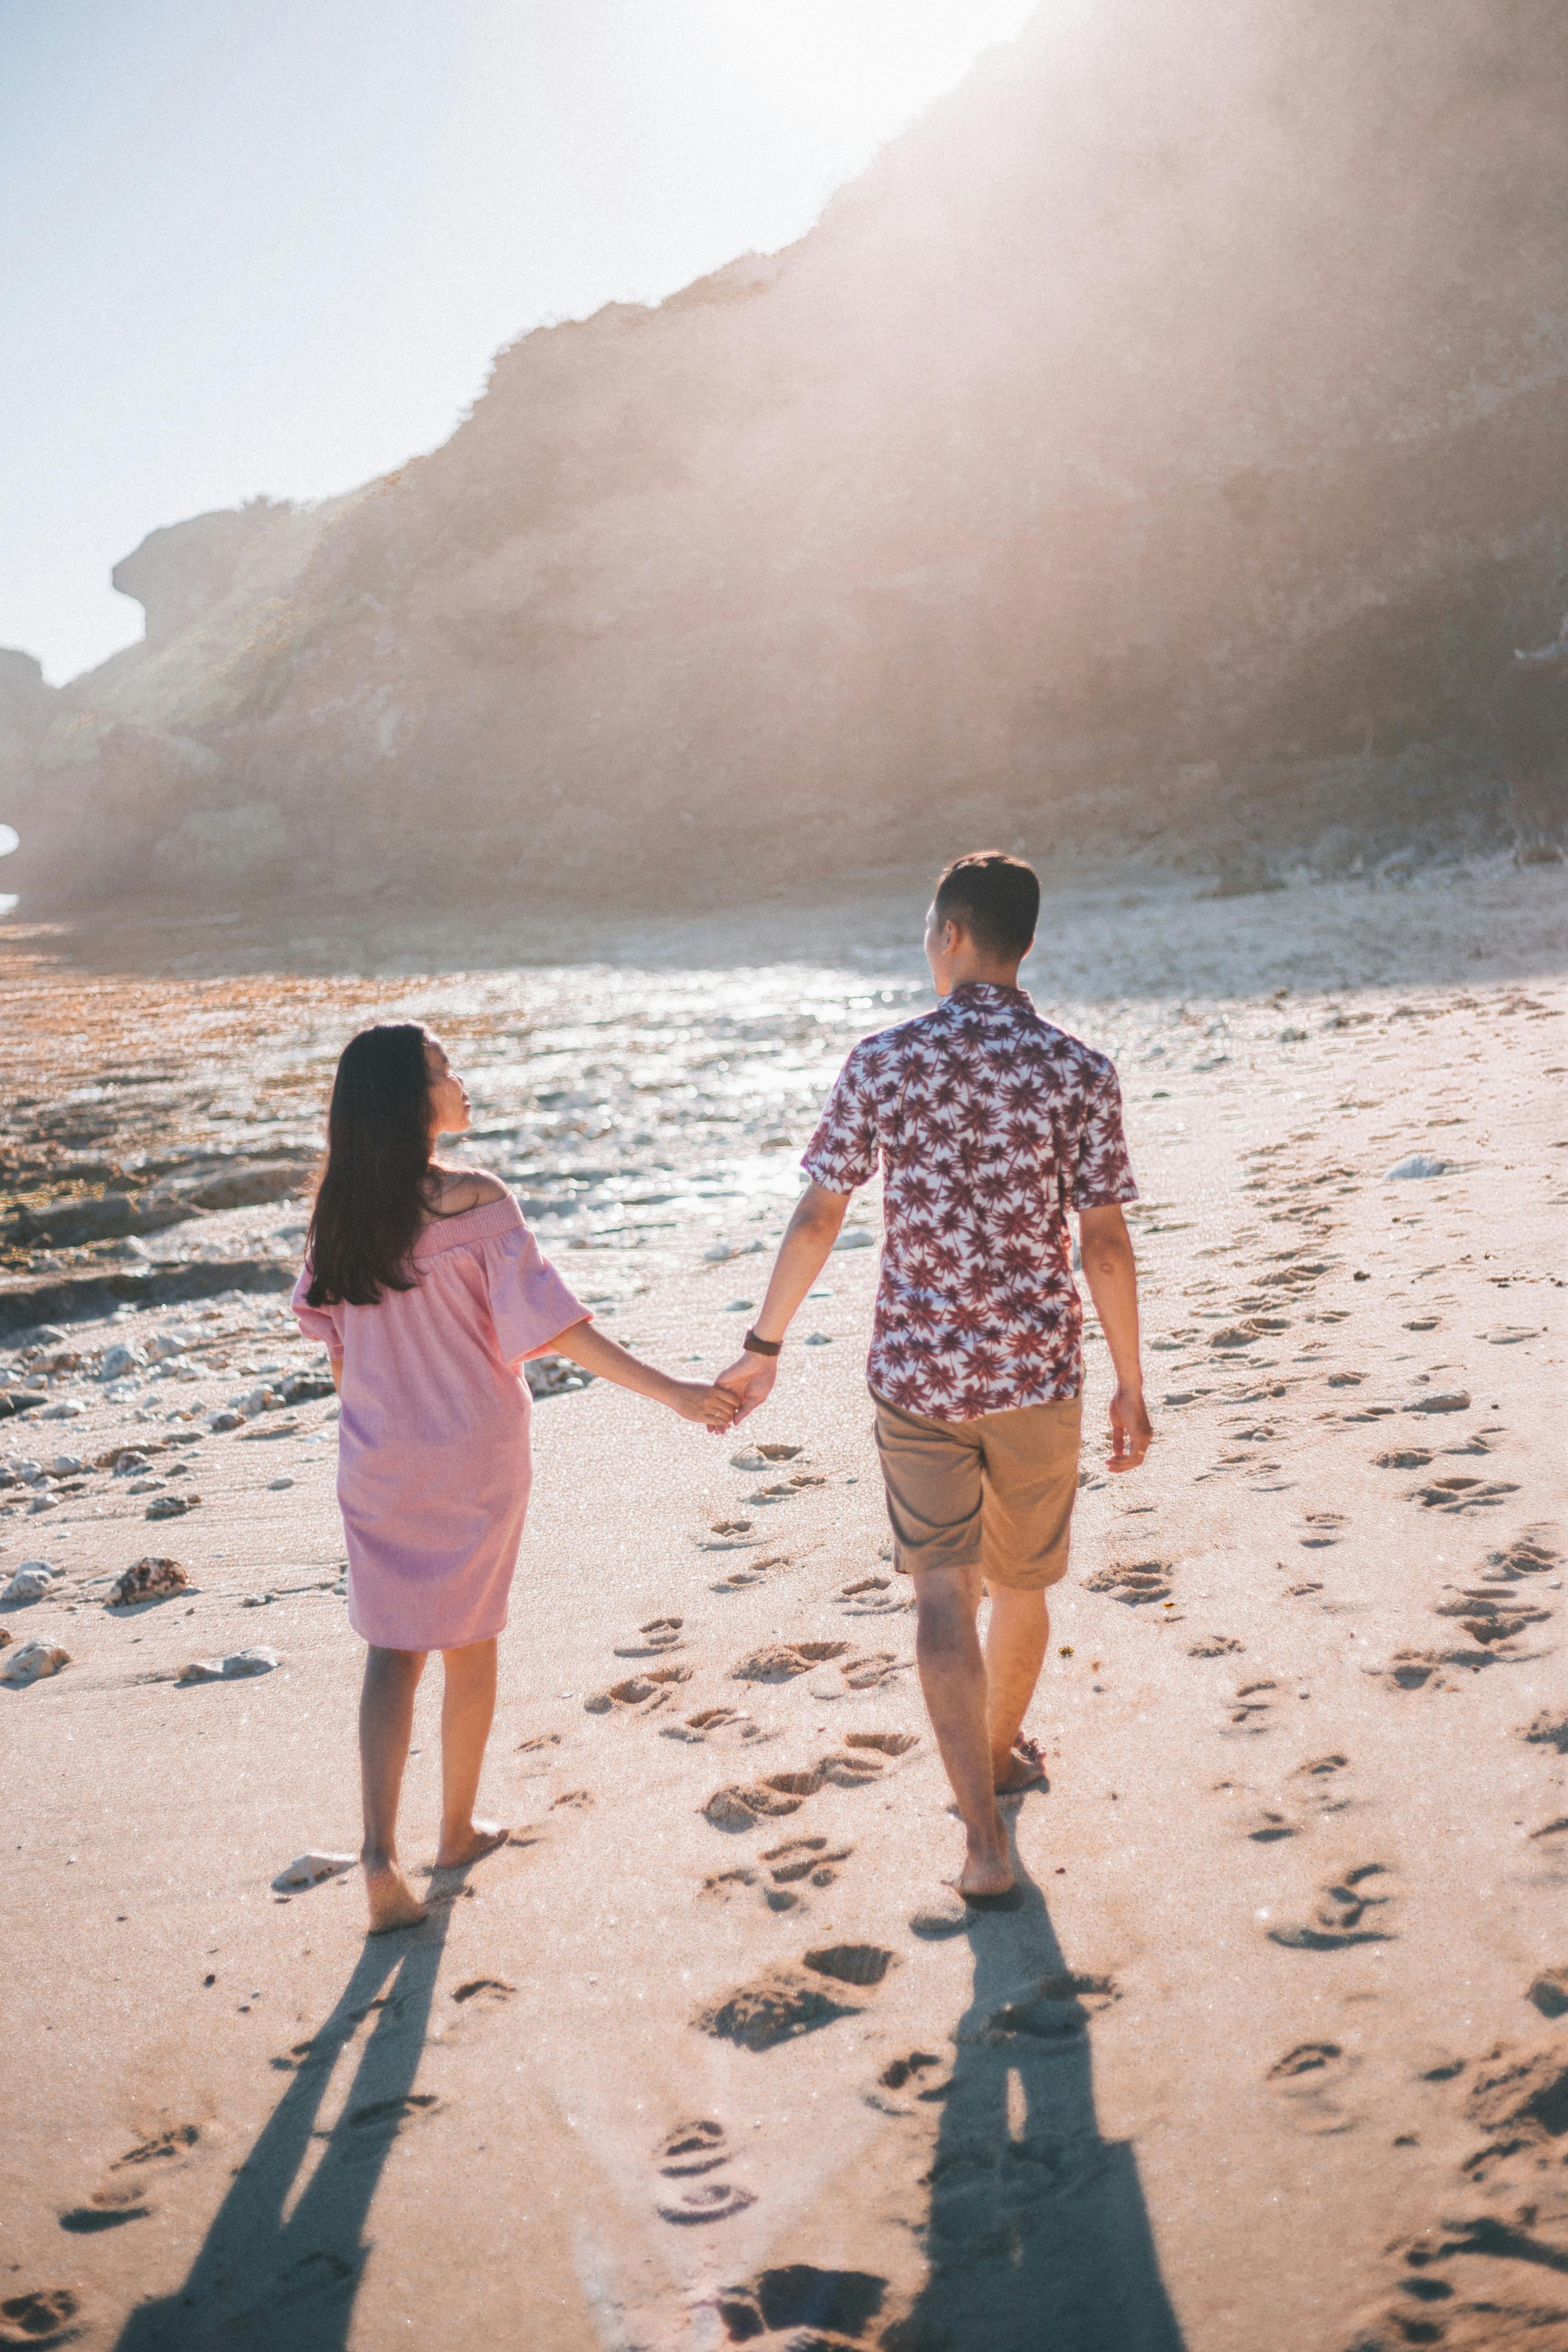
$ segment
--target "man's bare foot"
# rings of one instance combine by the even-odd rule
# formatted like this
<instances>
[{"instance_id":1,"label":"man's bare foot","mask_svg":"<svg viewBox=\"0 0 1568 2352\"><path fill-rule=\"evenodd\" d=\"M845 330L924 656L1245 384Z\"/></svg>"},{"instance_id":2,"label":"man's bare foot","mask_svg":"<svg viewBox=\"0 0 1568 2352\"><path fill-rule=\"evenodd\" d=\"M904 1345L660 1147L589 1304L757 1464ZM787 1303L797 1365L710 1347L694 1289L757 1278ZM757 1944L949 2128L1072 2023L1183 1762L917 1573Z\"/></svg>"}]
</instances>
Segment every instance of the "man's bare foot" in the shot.
<instances>
[{"instance_id":1,"label":"man's bare foot","mask_svg":"<svg viewBox=\"0 0 1568 2352\"><path fill-rule=\"evenodd\" d=\"M964 1898L987 1898L1008 1894L1015 1885L1009 1845L999 1816L994 1816L994 1833L984 1838L972 1830L968 1835L965 1862L956 1880L952 1883Z\"/></svg>"},{"instance_id":2,"label":"man's bare foot","mask_svg":"<svg viewBox=\"0 0 1568 2352\"><path fill-rule=\"evenodd\" d=\"M510 1833L508 1826L489 1822L474 1821L449 1838L444 1836L437 1853L435 1864L436 1869L459 1868L471 1864L504 1844Z\"/></svg>"},{"instance_id":3,"label":"man's bare foot","mask_svg":"<svg viewBox=\"0 0 1568 2352\"><path fill-rule=\"evenodd\" d=\"M995 1769L995 1792L998 1796L1016 1794L1032 1786L1048 1785L1045 1766L1038 1743L1021 1732L1015 1740L1011 1753L1003 1764Z\"/></svg>"},{"instance_id":4,"label":"man's bare foot","mask_svg":"<svg viewBox=\"0 0 1568 2352\"><path fill-rule=\"evenodd\" d=\"M426 1911L394 1860L365 1861L364 1867L370 1914L370 1934L378 1934L419 1924L426 1916Z\"/></svg>"}]
</instances>

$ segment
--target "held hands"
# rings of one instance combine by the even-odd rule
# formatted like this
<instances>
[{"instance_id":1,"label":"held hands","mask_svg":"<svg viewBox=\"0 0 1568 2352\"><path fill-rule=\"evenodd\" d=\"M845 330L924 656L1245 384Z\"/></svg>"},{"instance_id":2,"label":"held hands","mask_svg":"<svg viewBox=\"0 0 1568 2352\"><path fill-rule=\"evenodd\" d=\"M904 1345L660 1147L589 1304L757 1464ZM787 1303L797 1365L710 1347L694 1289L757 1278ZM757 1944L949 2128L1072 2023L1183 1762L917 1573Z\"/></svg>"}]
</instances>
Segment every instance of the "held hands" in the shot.
<instances>
[{"instance_id":1,"label":"held hands","mask_svg":"<svg viewBox=\"0 0 1568 2352\"><path fill-rule=\"evenodd\" d=\"M1106 1468L1114 1474L1136 1469L1142 1462L1152 1438L1152 1429L1141 1388L1131 1388L1119 1384L1108 1404L1111 1444Z\"/></svg>"},{"instance_id":2,"label":"held hands","mask_svg":"<svg viewBox=\"0 0 1568 2352\"><path fill-rule=\"evenodd\" d=\"M722 1434L736 1419L736 1399L726 1388L700 1382L671 1380L668 1384L666 1401L679 1416L690 1422L705 1423L713 1435Z\"/></svg>"},{"instance_id":3,"label":"held hands","mask_svg":"<svg viewBox=\"0 0 1568 2352\"><path fill-rule=\"evenodd\" d=\"M777 1370L777 1359L760 1357L748 1352L719 1375L717 1385L721 1392L728 1396L735 1408L734 1422L736 1426L766 1400L773 1386Z\"/></svg>"}]
</instances>

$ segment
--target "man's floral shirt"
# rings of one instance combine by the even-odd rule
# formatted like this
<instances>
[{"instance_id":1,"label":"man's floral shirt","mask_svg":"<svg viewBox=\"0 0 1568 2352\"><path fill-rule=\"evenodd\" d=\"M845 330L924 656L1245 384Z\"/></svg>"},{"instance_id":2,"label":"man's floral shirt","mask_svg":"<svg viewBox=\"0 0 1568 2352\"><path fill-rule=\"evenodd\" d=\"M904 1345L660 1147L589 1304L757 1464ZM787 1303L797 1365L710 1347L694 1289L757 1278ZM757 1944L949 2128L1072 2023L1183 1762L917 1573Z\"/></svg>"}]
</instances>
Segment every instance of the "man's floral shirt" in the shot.
<instances>
[{"instance_id":1,"label":"man's floral shirt","mask_svg":"<svg viewBox=\"0 0 1568 2352\"><path fill-rule=\"evenodd\" d=\"M883 1167L885 1239L868 1376L873 1391L894 1406L948 1423L1077 1395L1081 1386L1081 1307L1072 1276L1067 1213L1137 1198L1123 1133L1120 1089L1113 1063L1040 1017L1023 990L974 982L955 989L933 1012L865 1039L849 1055L802 1163L808 1176L828 1191L849 1192Z\"/></svg>"}]
</instances>

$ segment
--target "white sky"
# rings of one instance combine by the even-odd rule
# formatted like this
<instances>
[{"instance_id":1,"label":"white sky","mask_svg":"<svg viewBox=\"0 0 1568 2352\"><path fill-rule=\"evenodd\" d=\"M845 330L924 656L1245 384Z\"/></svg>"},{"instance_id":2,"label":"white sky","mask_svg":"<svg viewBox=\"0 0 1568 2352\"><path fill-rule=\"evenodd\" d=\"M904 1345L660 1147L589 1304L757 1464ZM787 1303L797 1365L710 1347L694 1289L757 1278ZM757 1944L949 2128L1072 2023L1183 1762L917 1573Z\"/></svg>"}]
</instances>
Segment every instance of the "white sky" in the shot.
<instances>
[{"instance_id":1,"label":"white sky","mask_svg":"<svg viewBox=\"0 0 1568 2352\"><path fill-rule=\"evenodd\" d=\"M981 49L1020 30L1036 0L0 0L0 642L34 652L58 684L141 635L141 608L109 589L108 572L151 528L259 493L309 499L344 489L443 440L479 390L494 350L542 320L586 314L611 299L656 299L742 251L776 249L807 228L831 191L963 72Z\"/></svg>"}]
</instances>

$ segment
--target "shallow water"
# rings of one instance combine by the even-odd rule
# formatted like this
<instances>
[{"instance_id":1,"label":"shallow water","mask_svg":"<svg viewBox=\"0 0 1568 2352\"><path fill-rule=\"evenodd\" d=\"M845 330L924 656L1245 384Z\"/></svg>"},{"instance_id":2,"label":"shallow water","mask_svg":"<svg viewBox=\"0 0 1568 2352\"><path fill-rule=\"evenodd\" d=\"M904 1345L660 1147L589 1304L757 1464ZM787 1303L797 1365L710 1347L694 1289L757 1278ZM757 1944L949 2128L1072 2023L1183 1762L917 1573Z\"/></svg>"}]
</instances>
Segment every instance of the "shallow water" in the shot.
<instances>
[{"instance_id":1,"label":"shallow water","mask_svg":"<svg viewBox=\"0 0 1568 2352\"><path fill-rule=\"evenodd\" d=\"M635 1241L697 1217L715 1224L776 1208L799 1191L799 1159L844 1054L862 1034L920 1012L935 1000L912 954L900 971L799 963L692 971L553 966L388 982L279 974L263 979L109 981L12 969L7 1075L14 1086L4 1129L11 1195L35 1201L119 1185L133 1192L220 1164L298 1158L302 1180L321 1142L334 1060L348 1036L374 1019L424 1019L440 1033L470 1088L475 1118L461 1157L495 1169L517 1192L528 1216L552 1235ZM298 1228L298 1211L270 1208L190 1221L141 1245L159 1259L205 1248L205 1226L226 1250ZM1172 1019L1166 1005L1054 1006L1056 1014L1114 1053L1142 1045ZM98 1249L26 1252L30 1266L90 1263ZM1206 1030L1230 1019L1189 1013L1184 1025Z\"/></svg>"}]
</instances>

